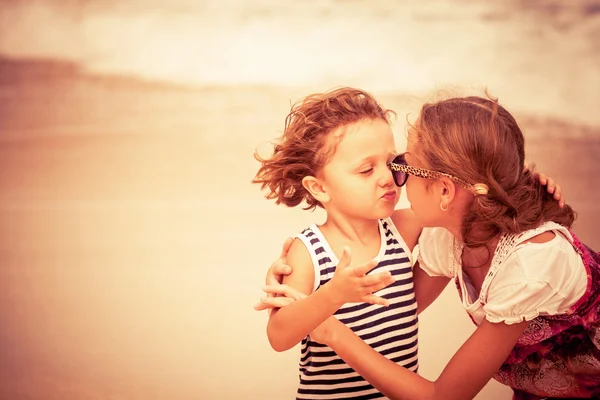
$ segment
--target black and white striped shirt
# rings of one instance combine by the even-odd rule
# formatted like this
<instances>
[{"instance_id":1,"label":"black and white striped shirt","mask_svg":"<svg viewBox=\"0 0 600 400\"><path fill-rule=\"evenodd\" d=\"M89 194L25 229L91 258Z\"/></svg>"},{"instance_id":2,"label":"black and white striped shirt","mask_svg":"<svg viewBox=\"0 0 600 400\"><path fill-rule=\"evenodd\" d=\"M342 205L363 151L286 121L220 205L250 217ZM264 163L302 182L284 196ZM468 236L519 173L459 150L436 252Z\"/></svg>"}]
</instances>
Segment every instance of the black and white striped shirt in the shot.
<instances>
[{"instance_id":1,"label":"black and white striped shirt","mask_svg":"<svg viewBox=\"0 0 600 400\"><path fill-rule=\"evenodd\" d=\"M389 300L389 307L360 303L345 304L334 315L374 349L389 359L410 370L416 372L418 367L418 355L417 334L418 330L417 307L414 293L411 254L390 218L380 220L380 231L382 240L379 256L381 262L372 270L376 272L390 271L395 278L395 282L376 294ZM352 369L329 347L312 341L308 335L301 343L300 377L297 399L380 399L385 397ZM315 273L314 291L333 277L338 260L316 224L296 236L304 243L312 257Z\"/></svg>"}]
</instances>

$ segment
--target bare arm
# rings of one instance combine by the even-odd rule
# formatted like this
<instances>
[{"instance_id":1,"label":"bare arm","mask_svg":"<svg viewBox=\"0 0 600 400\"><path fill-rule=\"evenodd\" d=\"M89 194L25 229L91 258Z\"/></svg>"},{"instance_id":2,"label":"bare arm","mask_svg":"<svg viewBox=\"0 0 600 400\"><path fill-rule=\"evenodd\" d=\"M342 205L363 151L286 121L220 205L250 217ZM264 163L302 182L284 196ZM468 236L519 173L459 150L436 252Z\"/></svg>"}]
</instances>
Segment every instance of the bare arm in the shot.
<instances>
[{"instance_id":1,"label":"bare arm","mask_svg":"<svg viewBox=\"0 0 600 400\"><path fill-rule=\"evenodd\" d=\"M415 295L417 306L417 313L419 314L424 311L427 307L433 303L446 287L450 281L450 278L443 276L429 276L420 266L418 262L413 266L413 275Z\"/></svg>"},{"instance_id":2,"label":"bare arm","mask_svg":"<svg viewBox=\"0 0 600 400\"><path fill-rule=\"evenodd\" d=\"M312 260L304 244L297 239L292 244L287 255L287 262L292 269L291 273L283 279L283 285L274 285L264 288L267 292L278 293L277 286L284 288L290 287L300 294L294 298L298 301L290 302L284 301L286 307L280 308L283 304L276 305L277 298L272 298L263 299L262 304L274 306L267 328L267 334L272 347L277 351L284 351L294 346L329 317L333 315L343 304L350 302L365 302L386 305L389 301L373 294L392 283L395 279L387 272L365 275L377 265L377 260L372 260L363 265L350 267L350 249L345 247L335 271L331 280L322 286L315 292L311 294L314 281L314 272Z\"/></svg>"},{"instance_id":3,"label":"bare arm","mask_svg":"<svg viewBox=\"0 0 600 400\"><path fill-rule=\"evenodd\" d=\"M327 344L356 371L380 391L392 399L421 400L419 399L435 400L439 399L454 400L471 399L479 392L498 370L514 346L516 342L528 325L526 321L514 324L494 323L485 320L455 354L437 380L429 381L390 361L373 350L350 330L336 320L329 319L310 335L316 340ZM537 244L551 241L555 234L551 232L545 232L529 240Z\"/></svg>"},{"instance_id":4,"label":"bare arm","mask_svg":"<svg viewBox=\"0 0 600 400\"><path fill-rule=\"evenodd\" d=\"M400 210L395 210L391 217L392 221L408 247L408 250L412 252L417 243L422 230L422 227L412 209L398 209Z\"/></svg>"},{"instance_id":5,"label":"bare arm","mask_svg":"<svg viewBox=\"0 0 600 400\"><path fill-rule=\"evenodd\" d=\"M414 400L439 400L461 400L472 399L485 385L504 362L528 323L524 322L512 325L501 323L496 324L484 321L453 357L437 380L430 381L394 363L375 351L344 325L333 319L326 321L326 333L316 340L322 340L329 346L356 371L380 391L391 399Z\"/></svg>"},{"instance_id":6,"label":"bare arm","mask_svg":"<svg viewBox=\"0 0 600 400\"><path fill-rule=\"evenodd\" d=\"M415 295L417 306L417 312L420 313L428 307L442 292L449 282L449 278L445 277L430 277L427 273L422 270L417 262L413 267L413 275ZM418 242L422 229L414 213L411 209L401 209L395 211L391 218L409 248L409 251L413 251Z\"/></svg>"},{"instance_id":7,"label":"bare arm","mask_svg":"<svg viewBox=\"0 0 600 400\"><path fill-rule=\"evenodd\" d=\"M311 295L295 302L284 308L275 309L271 312L267 328L267 334L272 348L277 351L285 351L296 345L314 329L334 313L343 304L338 304L331 298L327 296L327 289L317 291ZM283 283L307 295L312 294L314 278L314 271L311 257L303 243L296 239L292 244L287 255L287 262L292 268L291 274L283 278Z\"/></svg>"}]
</instances>

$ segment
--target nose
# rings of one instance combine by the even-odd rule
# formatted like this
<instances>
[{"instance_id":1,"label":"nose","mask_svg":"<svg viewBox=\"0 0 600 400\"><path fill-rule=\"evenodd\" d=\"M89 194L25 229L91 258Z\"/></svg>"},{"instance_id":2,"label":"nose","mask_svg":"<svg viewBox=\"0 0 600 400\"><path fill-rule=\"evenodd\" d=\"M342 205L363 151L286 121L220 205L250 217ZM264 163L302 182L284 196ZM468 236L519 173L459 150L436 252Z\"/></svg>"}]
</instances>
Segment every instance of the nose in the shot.
<instances>
[{"instance_id":1,"label":"nose","mask_svg":"<svg viewBox=\"0 0 600 400\"><path fill-rule=\"evenodd\" d=\"M390 169L386 168L382 173L380 177L379 178L378 183L382 188L392 187L394 184L392 172L391 173Z\"/></svg>"}]
</instances>

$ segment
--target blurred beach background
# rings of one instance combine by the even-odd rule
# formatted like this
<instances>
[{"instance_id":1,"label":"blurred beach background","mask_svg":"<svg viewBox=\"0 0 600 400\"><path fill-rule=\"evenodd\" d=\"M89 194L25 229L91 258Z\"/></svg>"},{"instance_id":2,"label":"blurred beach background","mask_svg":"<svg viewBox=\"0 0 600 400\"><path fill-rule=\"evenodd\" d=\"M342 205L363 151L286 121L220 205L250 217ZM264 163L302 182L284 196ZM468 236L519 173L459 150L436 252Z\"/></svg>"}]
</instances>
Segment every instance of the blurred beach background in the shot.
<instances>
[{"instance_id":1,"label":"blurred beach background","mask_svg":"<svg viewBox=\"0 0 600 400\"><path fill-rule=\"evenodd\" d=\"M275 354L265 336L267 314L254 311L267 267L278 256L283 240L323 215L274 205L250 182L258 166L252 152L279 135L291 103L309 93L341 86L358 86L375 94L385 106L399 113L394 128L400 151L404 145L406 114L415 115L423 102L445 94L482 94L485 87L516 115L526 136L528 161L560 182L567 200L580 214L573 231L594 248L600 250L600 184L600 0L508 0L503 2L354 0L253 1L131 0L4 0L0 6L0 331L0 398L8 400L162 399L293 399L296 387L299 349ZM433 380L473 329L452 287L420 319L420 373ZM476 399L510 399L510 390L492 381Z\"/></svg>"}]
</instances>

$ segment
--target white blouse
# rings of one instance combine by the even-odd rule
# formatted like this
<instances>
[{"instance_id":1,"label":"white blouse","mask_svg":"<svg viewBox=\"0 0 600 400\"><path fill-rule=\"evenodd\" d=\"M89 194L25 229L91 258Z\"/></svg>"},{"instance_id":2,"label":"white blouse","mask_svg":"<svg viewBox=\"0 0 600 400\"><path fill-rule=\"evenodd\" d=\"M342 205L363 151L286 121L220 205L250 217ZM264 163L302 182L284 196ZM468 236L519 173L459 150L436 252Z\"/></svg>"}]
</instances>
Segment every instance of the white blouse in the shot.
<instances>
[{"instance_id":1,"label":"white blouse","mask_svg":"<svg viewBox=\"0 0 600 400\"><path fill-rule=\"evenodd\" d=\"M478 296L467 274L462 271L461 261L462 245L450 232L443 228L425 228L420 236L419 243L418 260L421 268L430 276L444 276L458 279L464 307L478 325L486 318L491 322L503 322L510 324L532 320L538 316L564 314L584 295L587 285L587 272L581 257L572 244L572 237L567 229L553 222L548 222L535 229L516 235L504 235L499 242L493 257L489 271L485 278ZM524 242L546 231L553 231L556 235L551 241L541 243Z\"/></svg>"}]
</instances>

